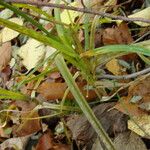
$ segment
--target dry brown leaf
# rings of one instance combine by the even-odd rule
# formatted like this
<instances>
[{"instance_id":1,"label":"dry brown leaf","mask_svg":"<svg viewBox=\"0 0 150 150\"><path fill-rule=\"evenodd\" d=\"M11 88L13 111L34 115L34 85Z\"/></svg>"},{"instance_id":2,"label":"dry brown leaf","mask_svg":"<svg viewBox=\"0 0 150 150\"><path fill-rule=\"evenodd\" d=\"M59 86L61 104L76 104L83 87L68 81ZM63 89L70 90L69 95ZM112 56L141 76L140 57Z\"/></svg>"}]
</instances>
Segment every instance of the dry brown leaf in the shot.
<instances>
[{"instance_id":1,"label":"dry brown leaf","mask_svg":"<svg viewBox=\"0 0 150 150\"><path fill-rule=\"evenodd\" d=\"M118 103L116 104L114 108L115 108L125 114L133 116L140 116L144 114L146 113L144 112L140 109L138 108L138 104L134 104L129 102L130 101L129 97L122 97Z\"/></svg>"},{"instance_id":2,"label":"dry brown leaf","mask_svg":"<svg viewBox=\"0 0 150 150\"><path fill-rule=\"evenodd\" d=\"M55 143L54 140L54 138L51 132L49 131L47 131L47 132L43 134L39 140L37 146L36 144L36 149L34 150L52 150L50 149L55 150L71 150L71 147L68 145L63 144L59 143Z\"/></svg>"},{"instance_id":3,"label":"dry brown leaf","mask_svg":"<svg viewBox=\"0 0 150 150\"><path fill-rule=\"evenodd\" d=\"M122 99L115 107L115 108L124 113L130 115L128 114L135 116L139 116L149 113L139 108L140 104L150 102L150 89L149 91L150 87L150 77L145 78L147 79L134 83L136 84L133 84L129 87L128 96L123 98L120 99ZM134 104L129 101L135 96L140 96L142 98L139 102Z\"/></svg>"},{"instance_id":4,"label":"dry brown leaf","mask_svg":"<svg viewBox=\"0 0 150 150\"><path fill-rule=\"evenodd\" d=\"M133 40L129 31L129 29L127 25L128 24L122 23L117 27L113 28L108 28L104 30L103 35L103 41L104 45L113 44L128 44L132 42Z\"/></svg>"},{"instance_id":5,"label":"dry brown leaf","mask_svg":"<svg viewBox=\"0 0 150 150\"><path fill-rule=\"evenodd\" d=\"M21 115L21 121L20 125L16 126L14 126L13 131L14 134L18 136L25 136L36 132L40 130L41 130L41 128L40 119L38 119L39 115L38 114L37 112L33 110L35 106L35 103L31 102L30 103L28 102L21 101L17 101L15 102L17 107L18 107L23 111ZM30 119L32 118L37 118L37 119Z\"/></svg>"},{"instance_id":6,"label":"dry brown leaf","mask_svg":"<svg viewBox=\"0 0 150 150\"><path fill-rule=\"evenodd\" d=\"M38 93L47 100L49 100L62 99L67 88L67 87L66 83L55 83L47 82L43 82L39 87L37 90ZM86 84L82 82L78 83L77 83L82 93L86 98L88 100L92 100L97 97L95 92L92 90L88 90L88 98L87 96L87 92L86 88L84 91L84 87ZM71 93L69 91L68 97L67 95L67 99L74 99Z\"/></svg>"},{"instance_id":7,"label":"dry brown leaf","mask_svg":"<svg viewBox=\"0 0 150 150\"><path fill-rule=\"evenodd\" d=\"M27 114L26 112L26 116L25 114L23 118L22 116L22 121L20 125L17 127L15 132L17 136L24 136L29 135L36 132L40 131L41 129L40 119L35 119L33 118L38 118L39 116L37 112L32 112Z\"/></svg>"},{"instance_id":8,"label":"dry brown leaf","mask_svg":"<svg viewBox=\"0 0 150 150\"><path fill-rule=\"evenodd\" d=\"M54 140L53 142L52 133L49 131L48 131L42 135L39 140L37 145L36 146L35 150L48 150L53 148Z\"/></svg>"},{"instance_id":9,"label":"dry brown leaf","mask_svg":"<svg viewBox=\"0 0 150 150\"><path fill-rule=\"evenodd\" d=\"M12 49L11 44L11 42L6 42L5 44L4 42L0 48L0 71L2 71L8 64L11 58Z\"/></svg>"}]
</instances>

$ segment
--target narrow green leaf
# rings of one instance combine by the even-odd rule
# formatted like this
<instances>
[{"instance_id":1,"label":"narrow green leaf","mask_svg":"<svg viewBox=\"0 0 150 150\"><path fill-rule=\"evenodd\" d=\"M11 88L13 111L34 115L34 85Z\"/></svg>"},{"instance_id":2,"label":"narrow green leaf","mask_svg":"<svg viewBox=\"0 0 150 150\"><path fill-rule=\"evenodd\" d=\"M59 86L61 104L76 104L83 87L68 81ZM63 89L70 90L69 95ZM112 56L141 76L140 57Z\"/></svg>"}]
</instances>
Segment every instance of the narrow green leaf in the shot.
<instances>
[{"instance_id":1,"label":"narrow green leaf","mask_svg":"<svg viewBox=\"0 0 150 150\"><path fill-rule=\"evenodd\" d=\"M0 0L0 4L4 6L6 8L7 8L11 10L18 15L19 15L25 19L27 21L28 21L34 25L39 29L49 36L50 37L52 37L49 33L42 25L43 24L41 24L25 13L20 10L14 6L10 5L10 4L5 2L2 0Z\"/></svg>"},{"instance_id":2,"label":"narrow green leaf","mask_svg":"<svg viewBox=\"0 0 150 150\"><path fill-rule=\"evenodd\" d=\"M12 4L12 5L17 7L20 8L24 8L29 9L41 15L44 15L47 19L51 20L54 18L47 13L41 9L35 6L26 4L21 4L17 3L19 4Z\"/></svg>"},{"instance_id":3,"label":"narrow green leaf","mask_svg":"<svg viewBox=\"0 0 150 150\"><path fill-rule=\"evenodd\" d=\"M64 46L66 45L63 45L60 41L56 40L55 36L51 37L53 38L47 37L47 36L33 30L26 27L21 26L8 20L7 20L0 18L0 25L2 25L12 29L19 32L20 33L24 34L41 42L46 45L48 45L52 47L53 47L61 52L66 54L67 55L74 57L75 57L75 54L73 50L69 49L67 49L69 48Z\"/></svg>"},{"instance_id":4,"label":"narrow green leaf","mask_svg":"<svg viewBox=\"0 0 150 150\"><path fill-rule=\"evenodd\" d=\"M27 96L21 93L17 92L15 92L7 90L0 88L0 99L6 99L19 100L28 101L30 98Z\"/></svg>"},{"instance_id":5,"label":"narrow green leaf","mask_svg":"<svg viewBox=\"0 0 150 150\"><path fill-rule=\"evenodd\" d=\"M112 142L105 131L104 130L98 119L96 117L91 109L88 104L84 97L80 91L71 74L68 69L66 64L61 54L58 54L55 59L55 62L58 68L66 82L69 88L75 99L79 105L84 114L87 118L97 133L98 135L102 140L108 149L109 150L115 150L114 146Z\"/></svg>"},{"instance_id":6,"label":"narrow green leaf","mask_svg":"<svg viewBox=\"0 0 150 150\"><path fill-rule=\"evenodd\" d=\"M150 56L150 49L145 48L141 46L129 45L107 45L109 46L104 46L99 48L93 49L95 50L90 50L81 54L81 57L89 57L96 56L109 53L112 54L110 53L122 52L126 52L135 53L142 54L148 56Z\"/></svg>"}]
</instances>

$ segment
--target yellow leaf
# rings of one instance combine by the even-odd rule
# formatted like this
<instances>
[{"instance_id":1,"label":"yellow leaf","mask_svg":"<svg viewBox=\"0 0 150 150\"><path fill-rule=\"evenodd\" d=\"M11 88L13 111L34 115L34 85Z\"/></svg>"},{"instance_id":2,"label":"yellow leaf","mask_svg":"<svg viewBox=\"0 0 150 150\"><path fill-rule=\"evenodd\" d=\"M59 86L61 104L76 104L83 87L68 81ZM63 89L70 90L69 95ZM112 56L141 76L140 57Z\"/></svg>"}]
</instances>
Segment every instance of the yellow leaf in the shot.
<instances>
[{"instance_id":1,"label":"yellow leaf","mask_svg":"<svg viewBox=\"0 0 150 150\"><path fill-rule=\"evenodd\" d=\"M19 50L18 55L23 59L22 62L25 67L29 70L33 68L43 59L44 59L45 55L45 48L44 44L43 44L38 41L33 39L29 39L26 44L22 46Z\"/></svg>"},{"instance_id":2,"label":"yellow leaf","mask_svg":"<svg viewBox=\"0 0 150 150\"><path fill-rule=\"evenodd\" d=\"M61 14L61 18L62 22L67 24L74 23L75 18L81 15L82 14L76 11L68 10L64 10ZM72 2L74 3L70 3L71 6L78 7L78 3L76 2Z\"/></svg>"},{"instance_id":3,"label":"yellow leaf","mask_svg":"<svg viewBox=\"0 0 150 150\"><path fill-rule=\"evenodd\" d=\"M130 18L141 18L149 20L150 18L150 7L148 7L138 12L128 16ZM137 21L133 22L141 26L150 26L150 23L146 23Z\"/></svg>"}]
</instances>

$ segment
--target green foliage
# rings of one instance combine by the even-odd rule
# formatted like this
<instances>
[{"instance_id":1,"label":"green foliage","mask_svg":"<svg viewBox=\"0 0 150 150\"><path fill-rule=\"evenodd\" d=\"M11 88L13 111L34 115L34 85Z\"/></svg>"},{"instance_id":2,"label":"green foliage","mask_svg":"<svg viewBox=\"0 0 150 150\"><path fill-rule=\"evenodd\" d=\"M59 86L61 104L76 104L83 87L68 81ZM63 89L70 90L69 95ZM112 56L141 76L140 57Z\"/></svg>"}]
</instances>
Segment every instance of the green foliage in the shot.
<instances>
[{"instance_id":1,"label":"green foliage","mask_svg":"<svg viewBox=\"0 0 150 150\"><path fill-rule=\"evenodd\" d=\"M40 32L30 29L24 26L19 25L10 21L0 18L0 25L5 26L19 32L20 33L26 35L54 48L57 50L57 54L55 56L55 62L57 67L61 73L67 84L74 97L85 115L97 133L102 139L106 146L110 150L115 150L115 149L111 141L103 129L101 125L95 116L75 82L67 67L67 65L64 59L67 60L67 63L71 63L74 66L76 66L83 76L89 83L94 85L94 78L93 74L94 74L91 62L93 56L99 59L105 54L109 54L108 57L116 55L121 52L132 53L138 53L146 62L146 58L142 57L142 55L150 56L150 49L143 46L137 45L114 45L106 46L98 48L94 48L94 41L95 25L97 22L97 17L91 29L92 33L91 36L88 35L89 31L89 22L85 21L84 28L84 32L86 36L85 44L83 48L77 37L76 29L71 26L66 29L61 21L60 13L60 9L56 8L54 12L55 17L54 18L45 12L40 9L33 6L22 4L16 4L11 5L7 3L2 0L0 0L0 3L2 6L11 10L18 15L22 17L25 21L30 23L40 31ZM32 10L41 15L44 15L49 21L53 21L57 23L56 26L56 32L58 33L53 34L45 29L42 24L41 24L32 17L30 15L26 14L18 8L27 8ZM27 100L31 99L30 98L18 92L9 91L9 90L0 89L0 98L3 99ZM29 77L34 71L38 69L38 65L29 75L27 78L17 85L17 90L24 84L30 81L35 80L49 73L57 68L49 69L37 76L32 78ZM87 49L91 48L91 50L85 52L85 50L89 50ZM57 0L58 5L60 2L60 0ZM39 66L43 64L42 62ZM53 60L52 58L49 59ZM87 15L85 18L86 19Z\"/></svg>"}]
</instances>

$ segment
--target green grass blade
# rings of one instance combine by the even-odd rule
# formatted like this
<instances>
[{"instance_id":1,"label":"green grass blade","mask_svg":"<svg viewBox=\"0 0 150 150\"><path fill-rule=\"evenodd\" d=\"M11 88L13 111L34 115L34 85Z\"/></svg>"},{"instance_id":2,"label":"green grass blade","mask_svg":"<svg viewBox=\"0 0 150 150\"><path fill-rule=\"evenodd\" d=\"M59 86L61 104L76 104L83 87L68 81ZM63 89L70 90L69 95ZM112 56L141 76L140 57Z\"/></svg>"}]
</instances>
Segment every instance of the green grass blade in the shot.
<instances>
[{"instance_id":1,"label":"green grass blade","mask_svg":"<svg viewBox=\"0 0 150 150\"><path fill-rule=\"evenodd\" d=\"M6 20L2 18L0 18L0 25L5 26L19 32L20 33L24 34L41 42L46 45L48 45L58 50L63 53L72 57L75 57L75 54L73 50L71 49L68 50L68 47L67 47L60 42L61 41L56 40L55 36L54 36L51 38L44 35L33 30L26 27L21 26L8 20Z\"/></svg>"},{"instance_id":2,"label":"green grass blade","mask_svg":"<svg viewBox=\"0 0 150 150\"><path fill-rule=\"evenodd\" d=\"M79 105L84 114L87 118L95 130L98 135L102 140L106 146L109 150L115 150L114 146L112 142L105 131L104 130L102 126L98 120L89 106L83 95L81 93L70 72L69 71L65 62L63 58L60 54L58 54L55 59L55 62L58 68L66 82L69 88L75 99Z\"/></svg>"},{"instance_id":3,"label":"green grass blade","mask_svg":"<svg viewBox=\"0 0 150 150\"><path fill-rule=\"evenodd\" d=\"M27 96L18 92L15 92L7 90L0 88L0 99L6 99L19 100L28 101L30 98Z\"/></svg>"},{"instance_id":4,"label":"green grass blade","mask_svg":"<svg viewBox=\"0 0 150 150\"><path fill-rule=\"evenodd\" d=\"M107 45L109 46L104 46L99 48L93 49L95 50L90 50L81 54L81 57L85 57L83 56L88 57L96 56L100 55L110 53L111 56L111 53L122 52L136 53L141 54L148 56L150 56L150 49L145 48L141 46L129 45Z\"/></svg>"},{"instance_id":5,"label":"green grass blade","mask_svg":"<svg viewBox=\"0 0 150 150\"><path fill-rule=\"evenodd\" d=\"M42 25L42 24L39 23L31 17L29 16L25 13L20 10L14 6L11 5L7 3L2 0L0 0L0 4L4 6L6 8L10 9L11 10L18 15L19 15L25 19L27 21L28 21L34 25L39 29L45 33L47 35L51 37L52 37L49 33Z\"/></svg>"},{"instance_id":6,"label":"green grass blade","mask_svg":"<svg viewBox=\"0 0 150 150\"><path fill-rule=\"evenodd\" d=\"M70 41L71 39L71 34L69 38L68 37L69 35L68 34L69 30L67 31L66 32L64 26L60 24L56 24L56 27L59 38L62 40L63 44L65 44L67 47L72 48L72 45ZM56 22L62 22L61 19L61 15L60 17L61 12L59 8L55 8L54 11L55 18ZM60 2L60 0L56 0L56 4L59 4Z\"/></svg>"},{"instance_id":7,"label":"green grass blade","mask_svg":"<svg viewBox=\"0 0 150 150\"><path fill-rule=\"evenodd\" d=\"M53 20L53 17L51 16L47 13L41 9L37 7L32 5L22 4L12 4L12 5L17 7L20 8L24 8L29 9L37 13L46 17L47 19L52 20Z\"/></svg>"}]
</instances>

